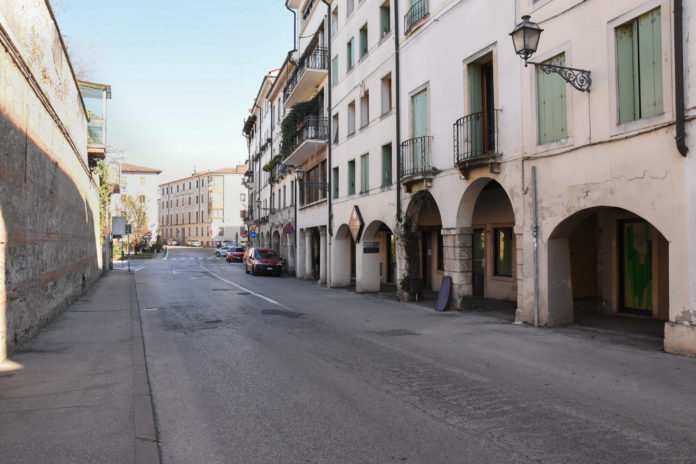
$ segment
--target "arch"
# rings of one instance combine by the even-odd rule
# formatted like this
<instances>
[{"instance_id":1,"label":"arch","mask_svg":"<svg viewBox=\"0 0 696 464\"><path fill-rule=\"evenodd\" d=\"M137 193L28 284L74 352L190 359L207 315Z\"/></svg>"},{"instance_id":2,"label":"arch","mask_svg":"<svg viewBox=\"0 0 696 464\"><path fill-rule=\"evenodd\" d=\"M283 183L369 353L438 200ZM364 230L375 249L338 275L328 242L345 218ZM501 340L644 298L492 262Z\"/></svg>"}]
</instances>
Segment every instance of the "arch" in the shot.
<instances>
[{"instance_id":1,"label":"arch","mask_svg":"<svg viewBox=\"0 0 696 464\"><path fill-rule=\"evenodd\" d=\"M344 223L338 227L334 235L334 239L331 248L331 264L332 268L331 277L331 287L349 287L351 284L351 272L355 248L351 232L349 226Z\"/></svg>"},{"instance_id":2,"label":"arch","mask_svg":"<svg viewBox=\"0 0 696 464\"><path fill-rule=\"evenodd\" d=\"M415 296L421 296L420 288L431 291L438 291L444 274L444 269L442 265L444 261L444 250L442 238L442 222L440 210L436 201L430 192L423 190L413 195L406 210L405 222L404 227L410 227L413 233L405 234L403 239L399 240L399 245L403 250L399 254L405 257L405 262L400 275L404 275L409 282L409 293Z\"/></svg>"},{"instance_id":3,"label":"arch","mask_svg":"<svg viewBox=\"0 0 696 464\"><path fill-rule=\"evenodd\" d=\"M281 244L280 243L280 234L278 230L276 230L272 232L271 239L271 248L276 250L277 251L282 254L282 253L280 249Z\"/></svg>"},{"instance_id":4,"label":"arch","mask_svg":"<svg viewBox=\"0 0 696 464\"><path fill-rule=\"evenodd\" d=\"M378 292L382 289L382 285L396 285L396 253L395 249L396 241L392 229L381 220L373 220L365 229L363 233L361 243L357 252L356 287L357 292Z\"/></svg>"},{"instance_id":5,"label":"arch","mask_svg":"<svg viewBox=\"0 0 696 464\"><path fill-rule=\"evenodd\" d=\"M648 220L624 208L598 206L580 210L564 218L550 231L546 246L545 293L546 305L545 324L550 325L572 323L591 314L618 314L623 313L643 316L661 321L669 319L669 242L663 233Z\"/></svg>"},{"instance_id":6,"label":"arch","mask_svg":"<svg viewBox=\"0 0 696 464\"><path fill-rule=\"evenodd\" d=\"M509 206L513 213L513 217L517 217L514 206L510 198L510 194L506 188L496 180L488 177L482 177L475 180L467 187L460 200L457 215L456 223L458 228L463 227L472 227L474 214L476 206L479 201L481 194L484 189L489 189L493 186L502 190L506 195Z\"/></svg>"}]
</instances>

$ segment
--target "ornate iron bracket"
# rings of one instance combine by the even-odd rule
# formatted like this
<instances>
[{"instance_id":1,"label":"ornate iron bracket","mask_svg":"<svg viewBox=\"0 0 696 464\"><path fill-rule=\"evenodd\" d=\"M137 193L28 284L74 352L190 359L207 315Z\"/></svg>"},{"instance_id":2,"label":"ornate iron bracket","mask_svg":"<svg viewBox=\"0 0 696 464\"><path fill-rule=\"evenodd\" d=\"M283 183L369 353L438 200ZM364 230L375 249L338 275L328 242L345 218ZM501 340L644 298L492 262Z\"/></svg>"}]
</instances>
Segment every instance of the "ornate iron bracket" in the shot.
<instances>
[{"instance_id":1,"label":"ornate iron bracket","mask_svg":"<svg viewBox=\"0 0 696 464\"><path fill-rule=\"evenodd\" d=\"M578 90L589 93L592 82L590 75L590 71L541 63L528 62L538 67L547 74L555 73L560 75L564 80Z\"/></svg>"}]
</instances>

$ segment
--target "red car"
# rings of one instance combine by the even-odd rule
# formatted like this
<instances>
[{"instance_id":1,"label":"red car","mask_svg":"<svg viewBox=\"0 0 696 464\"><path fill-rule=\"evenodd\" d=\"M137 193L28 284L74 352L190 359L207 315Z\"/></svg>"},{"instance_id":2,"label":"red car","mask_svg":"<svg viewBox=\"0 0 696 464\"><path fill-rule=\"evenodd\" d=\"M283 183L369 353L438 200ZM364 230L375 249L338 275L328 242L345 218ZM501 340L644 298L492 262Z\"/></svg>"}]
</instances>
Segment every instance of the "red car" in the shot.
<instances>
[{"instance_id":1,"label":"red car","mask_svg":"<svg viewBox=\"0 0 696 464\"><path fill-rule=\"evenodd\" d=\"M226 260L228 263L235 262L243 262L243 260L245 249L244 247L230 247L230 248L226 256Z\"/></svg>"},{"instance_id":2,"label":"red car","mask_svg":"<svg viewBox=\"0 0 696 464\"><path fill-rule=\"evenodd\" d=\"M243 261L246 273L251 273L254 275L262 273L280 276L282 271L282 267L281 260L277 252L273 249L249 248L244 255Z\"/></svg>"}]
</instances>

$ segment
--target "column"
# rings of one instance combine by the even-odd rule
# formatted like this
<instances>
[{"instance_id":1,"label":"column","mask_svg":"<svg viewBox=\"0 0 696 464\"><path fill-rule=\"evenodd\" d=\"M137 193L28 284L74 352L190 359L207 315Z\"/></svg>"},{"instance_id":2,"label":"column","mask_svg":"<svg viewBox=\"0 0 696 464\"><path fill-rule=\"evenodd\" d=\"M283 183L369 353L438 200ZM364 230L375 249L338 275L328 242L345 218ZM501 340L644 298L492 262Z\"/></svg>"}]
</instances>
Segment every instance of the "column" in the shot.
<instances>
[{"instance_id":1,"label":"column","mask_svg":"<svg viewBox=\"0 0 696 464\"><path fill-rule=\"evenodd\" d=\"M312 229L305 229L305 275L302 277L308 280L312 278L313 260L312 234Z\"/></svg>"},{"instance_id":2,"label":"column","mask_svg":"<svg viewBox=\"0 0 696 464\"><path fill-rule=\"evenodd\" d=\"M458 310L465 309L466 305L466 297L471 296L473 292L472 277L472 241L473 229L469 227L464 227L460 228L444 228L440 230L443 237L444 267L444 273L452 278L452 288L450 296L450 306Z\"/></svg>"},{"instance_id":3,"label":"column","mask_svg":"<svg viewBox=\"0 0 696 464\"><path fill-rule=\"evenodd\" d=\"M327 230L325 226L321 226L320 229L320 247L319 251L320 257L320 274L319 279L321 284L325 284L327 280Z\"/></svg>"}]
</instances>

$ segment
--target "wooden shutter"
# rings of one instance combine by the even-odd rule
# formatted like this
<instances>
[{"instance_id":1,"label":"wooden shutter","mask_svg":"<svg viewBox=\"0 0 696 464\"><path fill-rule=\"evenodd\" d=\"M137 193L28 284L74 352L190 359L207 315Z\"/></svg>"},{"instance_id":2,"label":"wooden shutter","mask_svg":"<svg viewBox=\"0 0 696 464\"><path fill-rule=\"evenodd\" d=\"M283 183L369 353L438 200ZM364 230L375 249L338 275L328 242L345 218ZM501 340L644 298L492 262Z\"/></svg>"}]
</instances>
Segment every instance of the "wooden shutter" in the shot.
<instances>
[{"instance_id":1,"label":"wooden shutter","mask_svg":"<svg viewBox=\"0 0 696 464\"><path fill-rule=\"evenodd\" d=\"M640 87L641 117L653 116L663 112L662 75L661 60L662 56L661 37L661 16L659 8L639 17L637 21Z\"/></svg>"},{"instance_id":2,"label":"wooden shutter","mask_svg":"<svg viewBox=\"0 0 696 464\"><path fill-rule=\"evenodd\" d=\"M560 140L567 137L567 117L566 94L566 83L558 74L547 74L537 67L538 127L539 145ZM544 62L546 63L559 66L564 66L565 62L564 55L562 54Z\"/></svg>"},{"instance_id":3,"label":"wooden shutter","mask_svg":"<svg viewBox=\"0 0 696 464\"><path fill-rule=\"evenodd\" d=\"M412 114L413 138L418 138L428 136L427 105L427 89L415 94L412 98ZM412 155L413 166L415 172L419 172L427 165L429 160L427 158L428 154L426 151L428 148L426 139L415 140L412 146L413 150Z\"/></svg>"},{"instance_id":4,"label":"wooden shutter","mask_svg":"<svg viewBox=\"0 0 696 464\"><path fill-rule=\"evenodd\" d=\"M619 123L623 123L632 121L638 118L638 111L639 105L637 98L638 76L635 49L634 45L637 41L637 37L634 33L634 24L629 24L616 29L617 53L617 74Z\"/></svg>"},{"instance_id":5,"label":"wooden shutter","mask_svg":"<svg viewBox=\"0 0 696 464\"><path fill-rule=\"evenodd\" d=\"M468 66L469 73L469 105L470 107L469 134L471 146L471 156L478 156L482 154L483 148L483 113L482 115L483 107L482 80L482 66L476 63L473 63Z\"/></svg>"}]
</instances>

